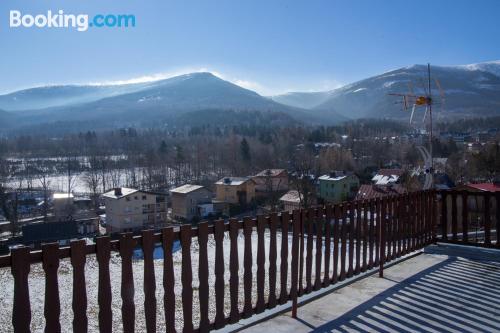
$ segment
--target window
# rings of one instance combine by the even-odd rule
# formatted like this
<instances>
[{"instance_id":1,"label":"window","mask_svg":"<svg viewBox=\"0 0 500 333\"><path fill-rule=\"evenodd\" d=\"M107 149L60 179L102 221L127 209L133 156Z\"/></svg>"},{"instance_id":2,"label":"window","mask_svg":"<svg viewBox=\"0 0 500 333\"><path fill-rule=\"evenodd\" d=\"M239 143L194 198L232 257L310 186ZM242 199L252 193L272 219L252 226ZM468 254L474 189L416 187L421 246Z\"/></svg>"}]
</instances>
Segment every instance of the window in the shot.
<instances>
[{"instance_id":1,"label":"window","mask_svg":"<svg viewBox=\"0 0 500 333\"><path fill-rule=\"evenodd\" d=\"M138 196L134 196L134 199L137 200L138 200Z\"/></svg>"},{"instance_id":2,"label":"window","mask_svg":"<svg viewBox=\"0 0 500 333\"><path fill-rule=\"evenodd\" d=\"M145 196L144 194L142 197L142 200L146 200L147 198L146 194Z\"/></svg>"}]
</instances>

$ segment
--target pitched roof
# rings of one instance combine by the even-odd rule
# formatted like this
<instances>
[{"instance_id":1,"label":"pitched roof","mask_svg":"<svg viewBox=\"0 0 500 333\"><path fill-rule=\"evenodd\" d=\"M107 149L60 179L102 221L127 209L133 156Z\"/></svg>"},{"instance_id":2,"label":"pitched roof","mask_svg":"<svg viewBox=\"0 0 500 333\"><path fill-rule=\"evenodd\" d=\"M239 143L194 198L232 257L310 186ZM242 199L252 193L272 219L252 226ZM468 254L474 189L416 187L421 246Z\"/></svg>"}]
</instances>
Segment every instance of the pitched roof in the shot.
<instances>
[{"instance_id":1,"label":"pitched roof","mask_svg":"<svg viewBox=\"0 0 500 333\"><path fill-rule=\"evenodd\" d=\"M356 196L356 200L371 199L384 197L390 195L402 194L406 193L406 189L400 184L387 185L383 186L379 185L368 185L364 184L366 185L361 185Z\"/></svg>"},{"instance_id":2,"label":"pitched roof","mask_svg":"<svg viewBox=\"0 0 500 333\"><path fill-rule=\"evenodd\" d=\"M372 180L375 184L380 185L386 185L392 183L396 183L399 179L404 173L404 169L381 169L373 176Z\"/></svg>"},{"instance_id":3,"label":"pitched roof","mask_svg":"<svg viewBox=\"0 0 500 333\"><path fill-rule=\"evenodd\" d=\"M119 199L121 198L137 192L140 190L130 188L122 187L121 190L121 194L118 194L117 196L116 189L113 189L103 194L103 198L104 197L115 199Z\"/></svg>"},{"instance_id":4,"label":"pitched roof","mask_svg":"<svg viewBox=\"0 0 500 333\"><path fill-rule=\"evenodd\" d=\"M279 199L281 201L289 202L300 203L301 196L297 190L290 190Z\"/></svg>"},{"instance_id":5,"label":"pitched roof","mask_svg":"<svg viewBox=\"0 0 500 333\"><path fill-rule=\"evenodd\" d=\"M493 192L500 192L500 184L494 183L480 183L476 184L467 184L466 186L482 191Z\"/></svg>"},{"instance_id":6,"label":"pitched roof","mask_svg":"<svg viewBox=\"0 0 500 333\"><path fill-rule=\"evenodd\" d=\"M214 183L217 185L222 185L237 186L241 185L246 182L252 179L248 178L249 177L225 177Z\"/></svg>"},{"instance_id":7,"label":"pitched roof","mask_svg":"<svg viewBox=\"0 0 500 333\"><path fill-rule=\"evenodd\" d=\"M274 177L278 176L284 172L286 172L286 170L284 169L267 169L258 173L255 177Z\"/></svg>"},{"instance_id":8,"label":"pitched roof","mask_svg":"<svg viewBox=\"0 0 500 333\"><path fill-rule=\"evenodd\" d=\"M169 191L172 193L186 194L204 188L204 187L200 185L186 184L179 187L175 188Z\"/></svg>"},{"instance_id":9,"label":"pitched roof","mask_svg":"<svg viewBox=\"0 0 500 333\"><path fill-rule=\"evenodd\" d=\"M330 173L325 175L320 176L318 179L321 180L337 181L345 178L354 174L352 172L338 171L334 171Z\"/></svg>"}]
</instances>

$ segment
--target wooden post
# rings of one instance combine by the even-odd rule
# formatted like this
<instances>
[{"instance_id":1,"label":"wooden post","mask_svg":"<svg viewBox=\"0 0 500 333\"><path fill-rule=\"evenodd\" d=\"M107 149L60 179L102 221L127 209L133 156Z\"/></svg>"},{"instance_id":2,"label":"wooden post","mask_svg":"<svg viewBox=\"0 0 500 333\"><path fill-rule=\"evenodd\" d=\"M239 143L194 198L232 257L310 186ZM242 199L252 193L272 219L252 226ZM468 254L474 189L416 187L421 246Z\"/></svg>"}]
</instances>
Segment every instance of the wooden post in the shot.
<instances>
[{"instance_id":1,"label":"wooden post","mask_svg":"<svg viewBox=\"0 0 500 333\"><path fill-rule=\"evenodd\" d=\"M297 318L298 296L298 281L299 265L298 261L299 247L299 237L300 221L301 217L300 215L300 211L294 209L292 224L293 222L292 251L292 259L291 272L292 276L291 283L292 281L290 293L292 300L292 318Z\"/></svg>"},{"instance_id":2,"label":"wooden post","mask_svg":"<svg viewBox=\"0 0 500 333\"><path fill-rule=\"evenodd\" d=\"M379 226L379 247L380 251L379 260L379 277L383 279L383 269L385 261L385 235L386 215L385 217L386 211L386 199L382 197L381 204L381 215L379 221L380 221Z\"/></svg>"}]
</instances>

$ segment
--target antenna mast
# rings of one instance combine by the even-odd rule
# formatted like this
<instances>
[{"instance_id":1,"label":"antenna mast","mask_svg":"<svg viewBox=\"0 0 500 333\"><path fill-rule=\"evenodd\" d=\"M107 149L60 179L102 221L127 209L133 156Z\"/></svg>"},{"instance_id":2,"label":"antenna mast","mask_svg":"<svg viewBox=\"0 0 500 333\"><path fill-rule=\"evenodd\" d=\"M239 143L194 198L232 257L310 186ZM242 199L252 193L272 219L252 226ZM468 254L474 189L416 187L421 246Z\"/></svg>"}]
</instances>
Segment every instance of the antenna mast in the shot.
<instances>
[{"instance_id":1,"label":"antenna mast","mask_svg":"<svg viewBox=\"0 0 500 333\"><path fill-rule=\"evenodd\" d=\"M429 123L430 131L429 129L430 134L429 141L430 139L429 148L431 163L429 172L431 176L431 178L432 183L431 187L434 187L434 181L433 176L434 170L433 149L433 131L432 110L432 103L431 84L430 63L428 63L428 92L429 96L428 96L429 118Z\"/></svg>"}]
</instances>

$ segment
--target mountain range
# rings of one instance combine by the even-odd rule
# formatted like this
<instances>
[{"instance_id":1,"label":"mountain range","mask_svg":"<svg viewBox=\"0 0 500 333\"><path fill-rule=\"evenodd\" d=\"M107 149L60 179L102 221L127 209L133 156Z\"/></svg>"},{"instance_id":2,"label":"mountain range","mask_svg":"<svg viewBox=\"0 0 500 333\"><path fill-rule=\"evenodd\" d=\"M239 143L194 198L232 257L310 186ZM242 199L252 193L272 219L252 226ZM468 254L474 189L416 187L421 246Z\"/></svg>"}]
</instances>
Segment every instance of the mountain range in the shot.
<instances>
[{"instance_id":1,"label":"mountain range","mask_svg":"<svg viewBox=\"0 0 500 333\"><path fill-rule=\"evenodd\" d=\"M424 96L427 85L427 65L414 65L383 73L342 87L331 91L308 93L291 93L270 97L275 101L292 106L298 106L317 111L334 111L343 116L354 119L361 118L381 118L408 119L408 113L402 112L403 107L400 103L402 99L389 94L398 94L411 93ZM450 119L466 117L500 115L500 61L458 66L431 66L431 92L436 106L434 115L439 119Z\"/></svg>"},{"instance_id":2,"label":"mountain range","mask_svg":"<svg viewBox=\"0 0 500 333\"><path fill-rule=\"evenodd\" d=\"M200 119L225 123L224 111L231 111L227 118L233 123L256 118L265 123L272 118L272 124L313 123L330 124L356 118L381 118L408 119L408 114L401 111L400 98L388 94L395 93L408 93L423 94L427 76L427 65L413 65L377 75L330 91L316 92L294 92L275 96L265 97L208 73L191 73L167 79L143 83L104 85L65 85L40 87L22 90L0 96L0 129L13 131L20 129L30 130L52 124L71 124L73 128L85 130L81 127L112 128L127 126L156 126L160 125L200 123ZM436 106L435 114L438 119L448 119L460 117L500 115L500 61L461 66L431 66L432 92ZM247 112L252 112L257 117L248 117ZM441 92L434 79L440 81Z\"/></svg>"}]
</instances>

